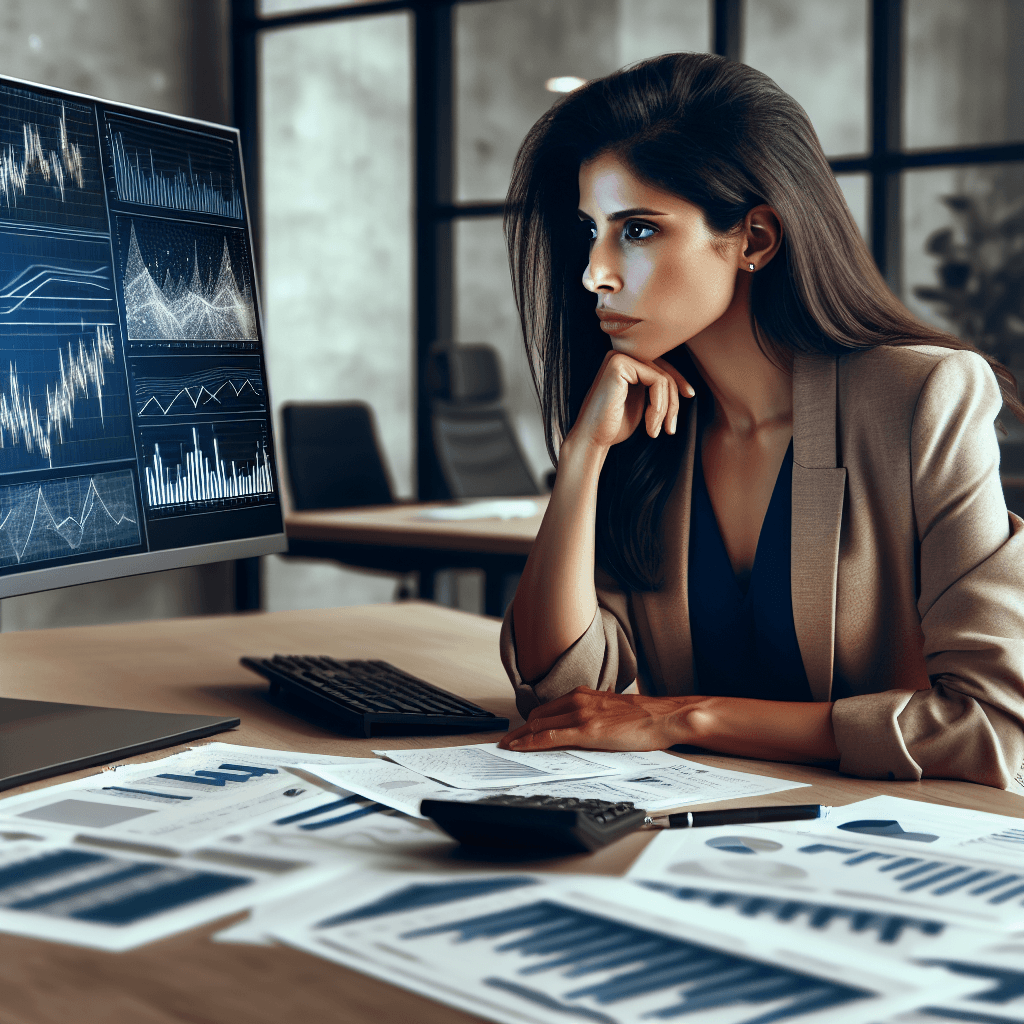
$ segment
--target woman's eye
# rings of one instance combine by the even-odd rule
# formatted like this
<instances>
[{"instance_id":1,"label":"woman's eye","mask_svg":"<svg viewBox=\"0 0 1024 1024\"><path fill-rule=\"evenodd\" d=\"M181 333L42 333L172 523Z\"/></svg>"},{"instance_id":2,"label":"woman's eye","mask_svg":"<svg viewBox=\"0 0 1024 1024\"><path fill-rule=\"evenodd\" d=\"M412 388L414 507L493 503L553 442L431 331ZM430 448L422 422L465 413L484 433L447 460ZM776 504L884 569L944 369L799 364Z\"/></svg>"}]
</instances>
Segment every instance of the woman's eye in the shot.
<instances>
[{"instance_id":1,"label":"woman's eye","mask_svg":"<svg viewBox=\"0 0 1024 1024\"><path fill-rule=\"evenodd\" d=\"M592 222L581 222L581 228L584 238L590 241L594 241L597 236L597 232L596 225Z\"/></svg>"},{"instance_id":2,"label":"woman's eye","mask_svg":"<svg viewBox=\"0 0 1024 1024\"><path fill-rule=\"evenodd\" d=\"M637 222L628 222L625 227L624 232L625 237L632 241L638 241L647 239L655 235L656 229L648 225Z\"/></svg>"}]
</instances>

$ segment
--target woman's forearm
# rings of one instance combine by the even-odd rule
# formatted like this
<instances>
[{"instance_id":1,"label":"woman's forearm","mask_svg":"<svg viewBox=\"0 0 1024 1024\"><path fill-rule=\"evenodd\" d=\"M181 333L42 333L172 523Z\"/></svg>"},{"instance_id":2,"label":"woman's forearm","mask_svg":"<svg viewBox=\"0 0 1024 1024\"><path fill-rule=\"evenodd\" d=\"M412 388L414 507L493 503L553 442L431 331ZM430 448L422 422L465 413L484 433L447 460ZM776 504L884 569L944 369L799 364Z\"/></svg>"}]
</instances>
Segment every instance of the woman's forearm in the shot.
<instances>
[{"instance_id":1,"label":"woman's forearm","mask_svg":"<svg viewBox=\"0 0 1024 1024\"><path fill-rule=\"evenodd\" d=\"M805 761L839 759L839 754L831 721L832 703L793 702L727 697L692 698L678 712L678 743L694 744L722 753L768 760Z\"/></svg>"},{"instance_id":2,"label":"woman's forearm","mask_svg":"<svg viewBox=\"0 0 1024 1024\"><path fill-rule=\"evenodd\" d=\"M608 449L590 444L576 444L568 437L561 448L555 484L546 513L522 575L513 604L513 620L519 670L525 680L532 681L547 672L558 658L584 634L598 610L594 578L596 503L598 482Z\"/></svg>"}]
</instances>

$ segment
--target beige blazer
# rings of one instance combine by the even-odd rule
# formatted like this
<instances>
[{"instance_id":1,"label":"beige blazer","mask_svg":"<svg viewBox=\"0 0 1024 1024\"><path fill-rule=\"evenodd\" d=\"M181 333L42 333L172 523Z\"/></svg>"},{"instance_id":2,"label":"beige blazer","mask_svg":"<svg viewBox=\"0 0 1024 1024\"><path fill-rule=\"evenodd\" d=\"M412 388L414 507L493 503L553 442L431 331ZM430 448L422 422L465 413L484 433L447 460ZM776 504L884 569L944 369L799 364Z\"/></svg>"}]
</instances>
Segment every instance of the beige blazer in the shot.
<instances>
[{"instance_id":1,"label":"beige blazer","mask_svg":"<svg viewBox=\"0 0 1024 1024\"><path fill-rule=\"evenodd\" d=\"M997 382L984 360L972 353L927 346L898 346L833 356L799 354L795 359L791 588L796 635L814 700L835 702L832 717L843 772L876 779L917 780L924 776L963 779L1024 793L1024 520L1007 513L998 474L999 450L993 423L1002 405ZM664 516L665 583L659 592L625 594L599 572L599 611L590 627L543 678L527 683L518 675L510 608L501 635L502 656L523 713L580 685L622 691L635 680L642 693L685 696L695 690L688 606L687 569L691 485L696 446L696 400L690 405L688 444Z\"/></svg>"}]
</instances>

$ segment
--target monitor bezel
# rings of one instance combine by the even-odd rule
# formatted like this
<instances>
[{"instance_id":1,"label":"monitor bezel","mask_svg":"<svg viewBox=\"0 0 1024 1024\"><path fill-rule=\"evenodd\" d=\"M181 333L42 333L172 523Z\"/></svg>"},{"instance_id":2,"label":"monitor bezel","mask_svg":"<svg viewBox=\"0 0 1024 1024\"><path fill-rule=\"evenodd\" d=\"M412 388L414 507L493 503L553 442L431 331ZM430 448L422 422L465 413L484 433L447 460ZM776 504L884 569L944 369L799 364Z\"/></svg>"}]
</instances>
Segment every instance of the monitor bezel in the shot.
<instances>
[{"instance_id":1,"label":"monitor bezel","mask_svg":"<svg viewBox=\"0 0 1024 1024\"><path fill-rule=\"evenodd\" d=\"M98 113L122 111L141 115L172 127L201 126L233 137L239 161L246 230L252 262L253 291L268 412L267 421L268 436L273 457L272 464L282 525L281 532L174 548L112 556L0 575L0 599L174 569L287 552L287 536L284 530L284 506L274 430L274 417L266 355L266 337L257 253L254 245L241 134L238 127L134 105L0 74L0 85L32 89L56 99L69 98L100 106Z\"/></svg>"}]
</instances>

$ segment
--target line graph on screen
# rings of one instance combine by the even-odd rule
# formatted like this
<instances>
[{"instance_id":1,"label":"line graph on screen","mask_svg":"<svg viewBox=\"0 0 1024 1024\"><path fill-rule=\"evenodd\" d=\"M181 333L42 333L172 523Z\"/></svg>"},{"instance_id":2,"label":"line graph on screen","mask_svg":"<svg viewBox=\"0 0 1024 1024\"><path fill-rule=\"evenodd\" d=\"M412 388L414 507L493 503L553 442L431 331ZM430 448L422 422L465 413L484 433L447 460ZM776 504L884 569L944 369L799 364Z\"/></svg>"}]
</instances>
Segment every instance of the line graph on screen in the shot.
<instances>
[{"instance_id":1,"label":"line graph on screen","mask_svg":"<svg viewBox=\"0 0 1024 1024\"><path fill-rule=\"evenodd\" d=\"M171 417L194 414L197 410L207 414L224 414L262 412L266 409L265 394L259 359L209 359L202 357L152 357L134 361L133 392L136 415L140 418Z\"/></svg>"},{"instance_id":2,"label":"line graph on screen","mask_svg":"<svg viewBox=\"0 0 1024 1024\"><path fill-rule=\"evenodd\" d=\"M0 216L10 219L53 225L106 229L106 211L99 172L99 159L93 114L89 107L66 101L58 101L9 86L0 86Z\"/></svg>"},{"instance_id":3,"label":"line graph on screen","mask_svg":"<svg viewBox=\"0 0 1024 1024\"><path fill-rule=\"evenodd\" d=\"M8 566L134 546L141 544L138 509L132 473L125 470L0 487L0 566Z\"/></svg>"}]
</instances>

